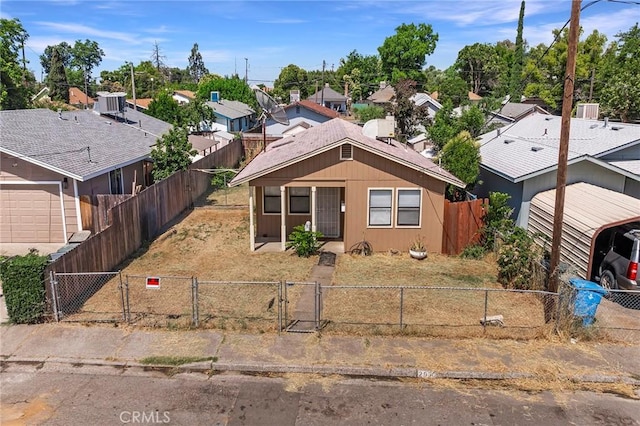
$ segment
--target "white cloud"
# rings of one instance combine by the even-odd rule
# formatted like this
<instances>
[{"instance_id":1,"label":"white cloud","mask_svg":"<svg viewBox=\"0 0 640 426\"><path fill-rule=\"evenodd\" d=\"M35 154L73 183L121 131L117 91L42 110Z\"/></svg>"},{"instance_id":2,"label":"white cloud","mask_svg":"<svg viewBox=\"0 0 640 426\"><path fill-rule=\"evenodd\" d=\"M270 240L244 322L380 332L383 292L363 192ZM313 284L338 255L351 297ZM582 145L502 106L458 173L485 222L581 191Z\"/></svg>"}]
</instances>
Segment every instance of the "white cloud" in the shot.
<instances>
[{"instance_id":1,"label":"white cloud","mask_svg":"<svg viewBox=\"0 0 640 426\"><path fill-rule=\"evenodd\" d=\"M135 34L124 32L107 31L80 24L70 23L61 23L40 21L35 23L36 24L46 28L60 32L74 34L83 37L97 37L117 40L129 43L137 43Z\"/></svg>"}]
</instances>

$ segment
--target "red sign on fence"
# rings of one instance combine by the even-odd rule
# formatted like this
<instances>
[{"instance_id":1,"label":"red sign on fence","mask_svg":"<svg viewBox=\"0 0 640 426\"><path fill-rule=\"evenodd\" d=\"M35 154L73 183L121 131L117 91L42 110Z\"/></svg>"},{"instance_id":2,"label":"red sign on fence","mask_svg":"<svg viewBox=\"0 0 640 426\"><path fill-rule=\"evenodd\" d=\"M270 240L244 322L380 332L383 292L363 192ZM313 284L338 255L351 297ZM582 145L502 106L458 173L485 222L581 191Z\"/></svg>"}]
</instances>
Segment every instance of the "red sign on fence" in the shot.
<instances>
[{"instance_id":1,"label":"red sign on fence","mask_svg":"<svg viewBox=\"0 0 640 426\"><path fill-rule=\"evenodd\" d=\"M147 277L146 280L146 288L149 289L159 289L160 287L160 278L158 277Z\"/></svg>"}]
</instances>

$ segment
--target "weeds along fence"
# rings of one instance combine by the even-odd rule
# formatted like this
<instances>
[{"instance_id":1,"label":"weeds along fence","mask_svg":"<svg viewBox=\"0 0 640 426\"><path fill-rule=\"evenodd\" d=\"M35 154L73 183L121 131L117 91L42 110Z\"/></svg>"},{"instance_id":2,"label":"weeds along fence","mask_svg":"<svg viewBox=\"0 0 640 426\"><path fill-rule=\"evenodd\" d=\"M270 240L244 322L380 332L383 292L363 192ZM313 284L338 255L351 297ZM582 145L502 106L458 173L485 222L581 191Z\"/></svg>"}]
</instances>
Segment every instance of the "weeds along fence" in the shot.
<instances>
[{"instance_id":1,"label":"weeds along fence","mask_svg":"<svg viewBox=\"0 0 640 426\"><path fill-rule=\"evenodd\" d=\"M82 273L92 271L106 271L114 269L144 244L158 235L167 224L193 205L195 199L204 193L210 186L210 175L201 171L207 169L218 167L234 167L240 160L243 154L242 141L236 140L222 148L192 164L188 170L177 172L169 177L146 188L138 194L127 198L119 204L113 206L108 210L107 219L108 226L93 235L77 247L67 252L48 265L45 276L55 273ZM68 290L68 298L82 300L88 298L87 287L97 291L102 287L101 282L97 277L93 277L96 281L89 284L71 286ZM49 292L51 287L47 285L48 299L54 299Z\"/></svg>"},{"instance_id":2,"label":"weeds along fence","mask_svg":"<svg viewBox=\"0 0 640 426\"><path fill-rule=\"evenodd\" d=\"M254 332L278 332L287 331L374 335L406 334L419 336L517 338L531 339L554 333L603 337L617 341L636 342L640 336L640 291L612 290L595 305L592 313L578 312L578 301L586 296L564 282L558 293L530 290L514 290L495 288L461 288L455 287L322 285L316 282L299 283L284 281L214 281L192 277L124 275L118 272L93 273L52 273L49 282L50 291L54 296L50 301L56 321L91 322L122 322L144 327L187 328L195 327ZM585 325L585 316L593 315L592 321ZM148 286L150 276L157 286Z\"/></svg>"}]
</instances>

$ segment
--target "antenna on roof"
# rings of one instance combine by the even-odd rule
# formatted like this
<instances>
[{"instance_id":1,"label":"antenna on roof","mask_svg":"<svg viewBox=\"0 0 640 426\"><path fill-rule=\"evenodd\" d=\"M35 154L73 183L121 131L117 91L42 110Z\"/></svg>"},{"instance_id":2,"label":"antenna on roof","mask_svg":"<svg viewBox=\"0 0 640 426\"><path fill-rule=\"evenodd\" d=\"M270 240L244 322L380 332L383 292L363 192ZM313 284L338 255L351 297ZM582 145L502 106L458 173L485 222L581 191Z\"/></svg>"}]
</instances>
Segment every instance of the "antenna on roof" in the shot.
<instances>
[{"instance_id":1,"label":"antenna on roof","mask_svg":"<svg viewBox=\"0 0 640 426\"><path fill-rule=\"evenodd\" d=\"M285 125L289 125L289 120L284 109L269 95L265 92L258 88L253 89L258 103L263 110L260 118L262 126L263 140L263 152L266 148L266 128L265 124L267 118L271 118L278 123Z\"/></svg>"}]
</instances>

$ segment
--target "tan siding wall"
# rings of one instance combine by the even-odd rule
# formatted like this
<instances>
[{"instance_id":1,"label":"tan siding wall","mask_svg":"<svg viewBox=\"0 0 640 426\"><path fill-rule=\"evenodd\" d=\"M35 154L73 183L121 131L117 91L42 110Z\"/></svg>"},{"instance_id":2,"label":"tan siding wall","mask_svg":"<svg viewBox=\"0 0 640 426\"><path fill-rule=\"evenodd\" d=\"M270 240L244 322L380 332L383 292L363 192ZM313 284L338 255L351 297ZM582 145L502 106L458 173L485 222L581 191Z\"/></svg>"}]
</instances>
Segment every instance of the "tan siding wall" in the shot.
<instances>
[{"instance_id":1,"label":"tan siding wall","mask_svg":"<svg viewBox=\"0 0 640 426\"><path fill-rule=\"evenodd\" d=\"M428 250L432 252L440 252L442 247L443 220L445 183L366 151L353 148L353 160L339 161L339 149L334 149L310 158L251 182L254 186L335 186L344 187L341 199L346 203L346 212L341 217L343 221L343 236L346 250L364 238L373 245L374 251L386 251L390 249L407 250L413 240L418 234L424 237ZM368 189L373 187L402 188L425 188L422 192L422 207L421 228L368 228L367 222ZM262 216L262 194L259 187L256 195L257 219L257 236L280 237L280 215ZM296 225L310 219L300 216L291 217L287 215L287 233Z\"/></svg>"}]
</instances>

